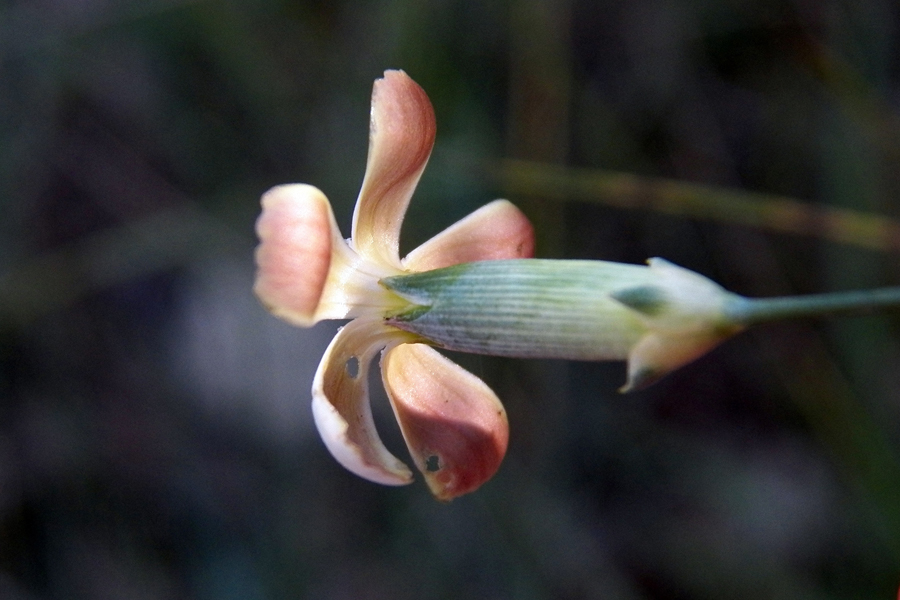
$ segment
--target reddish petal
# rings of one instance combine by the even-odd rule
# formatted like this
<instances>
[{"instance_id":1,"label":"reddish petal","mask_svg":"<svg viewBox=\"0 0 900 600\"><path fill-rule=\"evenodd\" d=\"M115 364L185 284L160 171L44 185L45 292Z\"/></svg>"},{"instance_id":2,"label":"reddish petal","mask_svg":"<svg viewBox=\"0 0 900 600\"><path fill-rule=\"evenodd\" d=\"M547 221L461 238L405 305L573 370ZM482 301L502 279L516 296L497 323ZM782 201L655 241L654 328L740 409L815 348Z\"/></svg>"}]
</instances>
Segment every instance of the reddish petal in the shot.
<instances>
[{"instance_id":1,"label":"reddish petal","mask_svg":"<svg viewBox=\"0 0 900 600\"><path fill-rule=\"evenodd\" d=\"M372 415L368 390L368 372L372 359L376 353L405 339L404 334L382 324L381 319L360 319L351 322L339 331L324 354L313 382L313 412L316 425L322 438L330 452L345 468L362 477L375 482L390 485L402 485L412 482L411 471L385 448L376 430Z\"/></svg>"},{"instance_id":2,"label":"reddish petal","mask_svg":"<svg viewBox=\"0 0 900 600\"><path fill-rule=\"evenodd\" d=\"M257 272L254 291L264 305L276 315L298 325L309 326L315 323L316 312L329 271L332 253L332 235L339 236L328 200L319 190L312 186L297 184L274 187L263 196L261 202L263 210L256 223L256 232L261 242L256 251Z\"/></svg>"},{"instance_id":3,"label":"reddish petal","mask_svg":"<svg viewBox=\"0 0 900 600\"><path fill-rule=\"evenodd\" d=\"M410 253L403 262L405 268L412 271L425 271L472 261L526 258L532 257L534 252L534 234L532 225L524 214L507 200L496 200L475 211L430 239Z\"/></svg>"},{"instance_id":4,"label":"reddish petal","mask_svg":"<svg viewBox=\"0 0 900 600\"><path fill-rule=\"evenodd\" d=\"M415 464L423 474L433 494L439 499L448 500L475 490L494 475L503 459L508 443L508 424L505 410L496 395L484 382L425 344L403 344L385 352L382 359L382 372L385 386Z\"/></svg>"},{"instance_id":5,"label":"reddish petal","mask_svg":"<svg viewBox=\"0 0 900 600\"><path fill-rule=\"evenodd\" d=\"M409 202L433 147L436 128L433 108L424 90L402 71L386 71L384 78L375 82L372 97L369 151L366 172L353 217L352 244L361 255L399 269L398 239L402 221Z\"/></svg>"}]
</instances>

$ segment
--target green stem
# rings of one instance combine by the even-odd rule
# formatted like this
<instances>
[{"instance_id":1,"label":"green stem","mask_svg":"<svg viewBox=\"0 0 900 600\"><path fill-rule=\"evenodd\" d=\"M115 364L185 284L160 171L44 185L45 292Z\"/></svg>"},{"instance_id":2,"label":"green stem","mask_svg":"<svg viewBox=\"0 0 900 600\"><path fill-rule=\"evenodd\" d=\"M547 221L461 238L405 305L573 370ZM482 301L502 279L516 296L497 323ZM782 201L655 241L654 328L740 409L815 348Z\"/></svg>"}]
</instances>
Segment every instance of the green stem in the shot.
<instances>
[{"instance_id":1,"label":"green stem","mask_svg":"<svg viewBox=\"0 0 900 600\"><path fill-rule=\"evenodd\" d=\"M900 287L892 287L879 289L830 293L802 296L763 298L743 298L726 306L726 317L728 321L745 326L781 319L809 317L844 314L862 314L871 313L881 309L900 309Z\"/></svg>"}]
</instances>

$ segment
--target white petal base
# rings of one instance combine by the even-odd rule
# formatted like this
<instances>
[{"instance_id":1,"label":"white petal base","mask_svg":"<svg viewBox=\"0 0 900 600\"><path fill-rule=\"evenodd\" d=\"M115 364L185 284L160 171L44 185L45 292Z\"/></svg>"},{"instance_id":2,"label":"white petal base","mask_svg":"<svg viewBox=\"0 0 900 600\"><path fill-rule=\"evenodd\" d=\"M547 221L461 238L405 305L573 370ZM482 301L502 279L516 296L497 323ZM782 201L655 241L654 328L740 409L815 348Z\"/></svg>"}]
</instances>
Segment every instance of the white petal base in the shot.
<instances>
[{"instance_id":1,"label":"white petal base","mask_svg":"<svg viewBox=\"0 0 900 600\"><path fill-rule=\"evenodd\" d=\"M324 354L314 379L312 408L316 426L328 449L338 462L353 473L375 482L388 485L403 485L412 482L412 474L408 467L387 450L377 433L372 415L368 389L369 367L375 354L383 349L411 339L410 335L383 324L380 318L359 318L340 329Z\"/></svg>"}]
</instances>

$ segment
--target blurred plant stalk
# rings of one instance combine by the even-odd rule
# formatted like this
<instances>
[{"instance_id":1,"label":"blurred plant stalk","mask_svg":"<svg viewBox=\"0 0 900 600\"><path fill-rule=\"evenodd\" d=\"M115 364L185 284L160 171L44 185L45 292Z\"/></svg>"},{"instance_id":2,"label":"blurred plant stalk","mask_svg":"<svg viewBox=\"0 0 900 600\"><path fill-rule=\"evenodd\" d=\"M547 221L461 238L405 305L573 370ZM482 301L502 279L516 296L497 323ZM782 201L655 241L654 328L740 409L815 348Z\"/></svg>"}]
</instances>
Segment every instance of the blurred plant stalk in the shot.
<instances>
[{"instance_id":1,"label":"blurred plant stalk","mask_svg":"<svg viewBox=\"0 0 900 600\"><path fill-rule=\"evenodd\" d=\"M808 236L882 252L900 252L900 222L888 217L841 208L811 205L790 197L742 191L721 187L599 169L576 168L524 160L504 159L490 166L489 170L506 197L528 196L563 201L580 201L627 209L644 209L660 213L750 227L787 234Z\"/></svg>"}]
</instances>

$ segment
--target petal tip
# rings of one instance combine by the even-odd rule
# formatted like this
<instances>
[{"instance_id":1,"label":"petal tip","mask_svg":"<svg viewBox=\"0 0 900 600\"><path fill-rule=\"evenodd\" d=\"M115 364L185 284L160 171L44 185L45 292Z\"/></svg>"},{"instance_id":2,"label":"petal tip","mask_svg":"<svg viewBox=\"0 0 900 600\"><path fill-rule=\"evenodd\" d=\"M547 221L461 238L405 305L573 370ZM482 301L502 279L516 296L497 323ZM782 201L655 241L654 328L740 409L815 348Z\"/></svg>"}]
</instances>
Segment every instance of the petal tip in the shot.
<instances>
[{"instance_id":1,"label":"petal tip","mask_svg":"<svg viewBox=\"0 0 900 600\"><path fill-rule=\"evenodd\" d=\"M534 256L534 229L528 218L511 202L500 199L483 206L436 235L408 254L402 265L413 271L429 270L472 261L530 258Z\"/></svg>"},{"instance_id":2,"label":"petal tip","mask_svg":"<svg viewBox=\"0 0 900 600\"><path fill-rule=\"evenodd\" d=\"M428 346L421 344L403 344L385 353L382 362L384 383L405 439L416 466L423 475L432 493L437 499L446 501L476 490L493 476L499 468L508 446L509 430L506 412L496 395L483 381Z\"/></svg>"},{"instance_id":3,"label":"petal tip","mask_svg":"<svg viewBox=\"0 0 900 600\"><path fill-rule=\"evenodd\" d=\"M315 424L326 447L338 463L351 472L363 478L376 483L394 486L407 485L413 481L412 472L399 461L392 465L374 464L365 458L366 453L356 444L350 440L348 433L349 425L332 404L322 396L314 394L312 407Z\"/></svg>"},{"instance_id":4,"label":"petal tip","mask_svg":"<svg viewBox=\"0 0 900 600\"><path fill-rule=\"evenodd\" d=\"M354 246L360 253L396 267L400 265L398 252L400 227L410 199L430 156L436 134L436 122L433 108L425 91L404 72L390 70L385 72L384 77L375 81L372 94L369 149L366 172L354 213L351 236Z\"/></svg>"}]
</instances>

